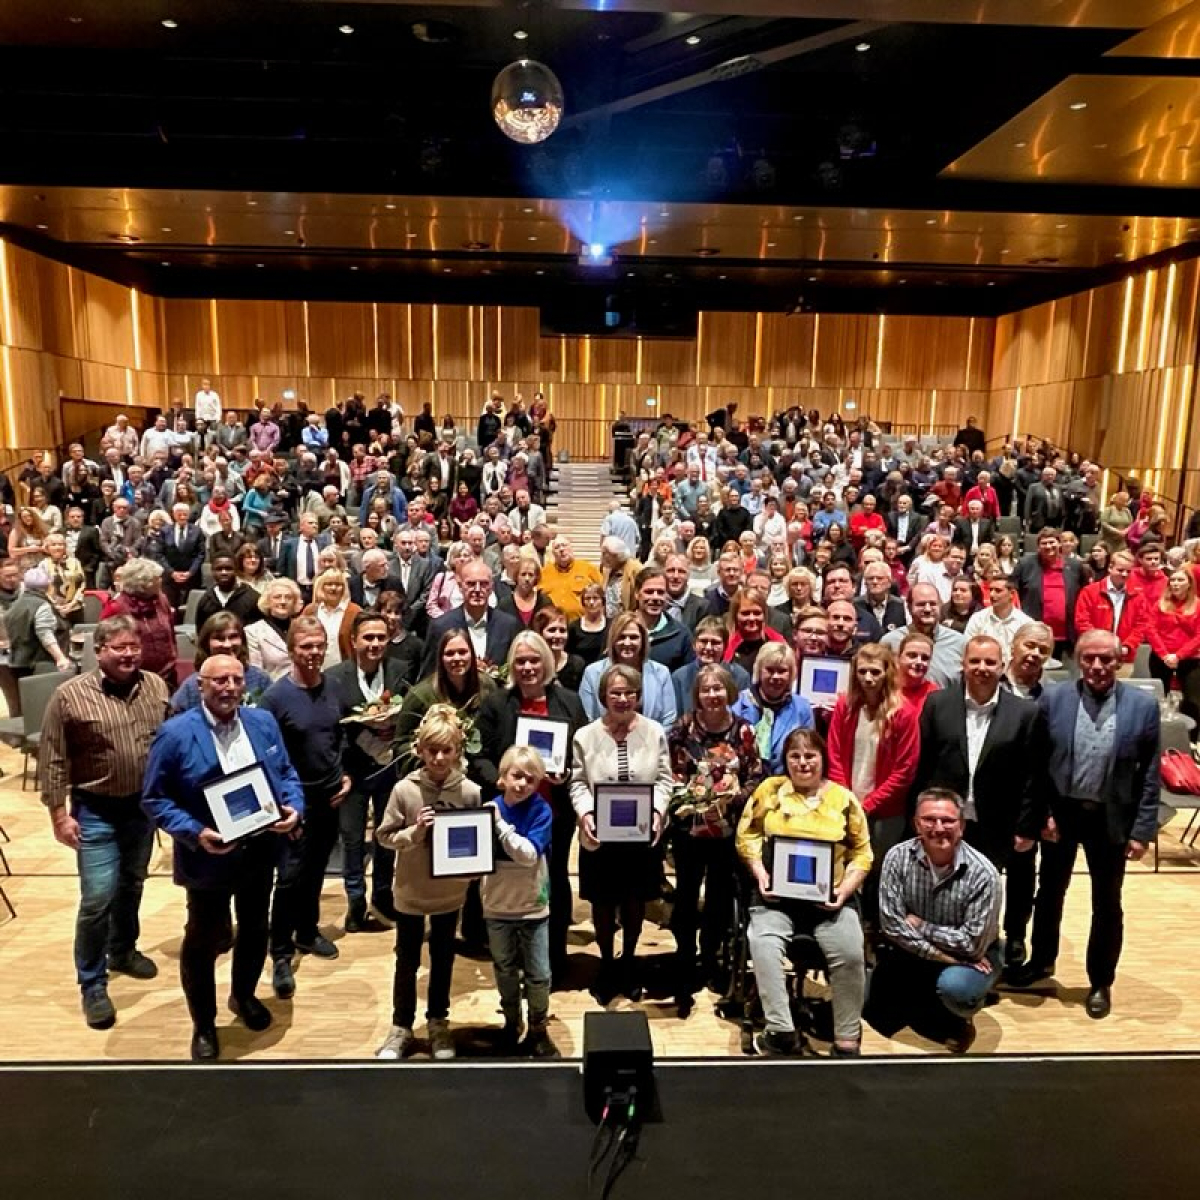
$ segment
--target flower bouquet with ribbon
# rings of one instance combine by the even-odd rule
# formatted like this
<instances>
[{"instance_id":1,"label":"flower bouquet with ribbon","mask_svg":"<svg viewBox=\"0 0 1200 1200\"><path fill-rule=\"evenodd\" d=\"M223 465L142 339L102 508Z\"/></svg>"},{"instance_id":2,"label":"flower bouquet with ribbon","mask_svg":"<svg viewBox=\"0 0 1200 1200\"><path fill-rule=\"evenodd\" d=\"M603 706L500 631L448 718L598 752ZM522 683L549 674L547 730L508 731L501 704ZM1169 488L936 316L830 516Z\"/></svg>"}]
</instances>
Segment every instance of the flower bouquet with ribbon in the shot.
<instances>
[{"instance_id":1,"label":"flower bouquet with ribbon","mask_svg":"<svg viewBox=\"0 0 1200 1200\"><path fill-rule=\"evenodd\" d=\"M709 755L698 763L695 774L688 780L676 783L668 807L668 816L682 828L699 837L727 837L732 831L734 816L731 810L740 797L741 789L736 767L738 760L734 747L727 745L718 745L711 748Z\"/></svg>"}]
</instances>

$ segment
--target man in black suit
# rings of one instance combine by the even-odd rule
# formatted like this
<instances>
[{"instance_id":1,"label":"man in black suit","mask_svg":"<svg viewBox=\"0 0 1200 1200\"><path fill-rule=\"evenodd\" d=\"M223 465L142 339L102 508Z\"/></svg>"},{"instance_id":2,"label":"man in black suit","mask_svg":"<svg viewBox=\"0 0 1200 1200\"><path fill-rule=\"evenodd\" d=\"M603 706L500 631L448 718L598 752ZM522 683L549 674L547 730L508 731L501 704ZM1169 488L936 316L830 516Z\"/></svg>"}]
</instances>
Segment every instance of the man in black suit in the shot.
<instances>
[{"instance_id":1,"label":"man in black suit","mask_svg":"<svg viewBox=\"0 0 1200 1200\"><path fill-rule=\"evenodd\" d=\"M450 630L467 630L477 657L495 665L506 662L510 644L522 627L518 618L489 607L493 586L492 571L481 559L471 559L461 569L460 584L464 599L463 604L430 623L422 666L422 679L435 668L439 644L443 635Z\"/></svg>"},{"instance_id":2,"label":"man in black suit","mask_svg":"<svg viewBox=\"0 0 1200 1200\"><path fill-rule=\"evenodd\" d=\"M162 531L159 543L159 551L165 569L163 583L164 593L173 608L178 609L184 605L189 591L199 588L205 549L205 538L202 532L189 521L190 507L185 503L178 503L172 509L173 524Z\"/></svg>"},{"instance_id":3,"label":"man in black suit","mask_svg":"<svg viewBox=\"0 0 1200 1200\"><path fill-rule=\"evenodd\" d=\"M986 445L986 436L983 430L977 428L977 417L969 416L966 421L966 425L955 434L952 445L966 447L968 457L977 451L984 452Z\"/></svg>"},{"instance_id":4,"label":"man in black suit","mask_svg":"<svg viewBox=\"0 0 1200 1200\"><path fill-rule=\"evenodd\" d=\"M982 635L968 640L963 654L963 683L934 692L926 700L920 718L920 757L912 797L931 787L949 788L965 798L966 840L1007 873L1005 966L1010 969L1025 961L1025 932L1029 919L1030 875L1035 867L1034 847L1048 815L1046 768L1049 750L1045 719L1035 702L1021 699L1000 685L1005 655L998 641Z\"/></svg>"},{"instance_id":5,"label":"man in black suit","mask_svg":"<svg viewBox=\"0 0 1200 1200\"><path fill-rule=\"evenodd\" d=\"M742 534L753 528L753 517L749 511L741 505L739 492L735 489L726 487L721 494L721 508L714 519L710 538L710 542L714 551L720 551L727 541L737 542Z\"/></svg>"},{"instance_id":6,"label":"man in black suit","mask_svg":"<svg viewBox=\"0 0 1200 1200\"><path fill-rule=\"evenodd\" d=\"M858 628L864 639L870 642L879 642L888 633L906 626L908 622L908 614L903 600L892 592L893 579L890 568L884 562L870 562L863 570L864 593L853 600L858 615Z\"/></svg>"},{"instance_id":7,"label":"man in black suit","mask_svg":"<svg viewBox=\"0 0 1200 1200\"><path fill-rule=\"evenodd\" d=\"M239 618L244 626L258 619L260 615L258 608L259 593L253 588L238 581L236 577L236 562L232 555L221 553L212 560L211 567L214 584L204 592L197 606L195 624L198 632L209 618L223 611L231 612Z\"/></svg>"},{"instance_id":8,"label":"man in black suit","mask_svg":"<svg viewBox=\"0 0 1200 1200\"><path fill-rule=\"evenodd\" d=\"M744 575L744 569L740 555L734 552L720 555L717 565L718 582L707 588L702 597L707 607L706 615L724 617L728 611L733 595L742 584Z\"/></svg>"},{"instance_id":9,"label":"man in black suit","mask_svg":"<svg viewBox=\"0 0 1200 1200\"><path fill-rule=\"evenodd\" d=\"M397 774L395 769L385 769L392 759L395 716L381 722L348 724L342 766L353 782L349 793L337 812L343 848L343 879L348 905L345 928L348 934L370 929L367 899L365 848L368 813L378 829ZM356 615L352 625L353 657L327 670L324 677L333 688L344 719L367 702L400 695L404 689L404 665L386 656L389 640L387 619L380 613L365 611ZM372 851L371 907L393 923L396 917L392 893L395 853L375 840Z\"/></svg>"},{"instance_id":10,"label":"man in black suit","mask_svg":"<svg viewBox=\"0 0 1200 1200\"><path fill-rule=\"evenodd\" d=\"M306 603L312 598L312 584L319 571L317 564L319 553L329 541L328 536L319 535L319 525L317 517L311 513L303 513L298 520L298 536L283 541L275 574L297 582Z\"/></svg>"},{"instance_id":11,"label":"man in black suit","mask_svg":"<svg viewBox=\"0 0 1200 1200\"><path fill-rule=\"evenodd\" d=\"M265 517L266 536L259 540L258 548L263 560L264 568L273 574L280 574L279 565L288 538L286 532L288 521L286 514L278 510L272 510Z\"/></svg>"},{"instance_id":12,"label":"man in black suit","mask_svg":"<svg viewBox=\"0 0 1200 1200\"><path fill-rule=\"evenodd\" d=\"M96 574L103 557L98 528L92 525L85 524L85 513L81 507L72 505L66 511L64 533L67 540L67 556L77 558L84 572L87 588L96 587Z\"/></svg>"},{"instance_id":13,"label":"man in black suit","mask_svg":"<svg viewBox=\"0 0 1200 1200\"><path fill-rule=\"evenodd\" d=\"M349 591L351 601L366 609L374 608L381 594L386 591L404 591L404 585L398 577L389 574L388 555L382 550L377 548L363 552L361 573L352 575L349 582Z\"/></svg>"},{"instance_id":14,"label":"man in black suit","mask_svg":"<svg viewBox=\"0 0 1200 1200\"><path fill-rule=\"evenodd\" d=\"M993 522L983 516L983 501L974 498L967 503L967 516L955 519L953 531L953 544L964 546L967 552L968 561L973 560L980 546L994 541L994 529Z\"/></svg>"},{"instance_id":15,"label":"man in black suit","mask_svg":"<svg viewBox=\"0 0 1200 1200\"><path fill-rule=\"evenodd\" d=\"M913 511L912 497L905 492L896 497L895 510L887 515L886 526L888 535L896 540L899 546L899 556L906 564L910 562L913 554L929 521L928 517Z\"/></svg>"},{"instance_id":16,"label":"man in black suit","mask_svg":"<svg viewBox=\"0 0 1200 1200\"><path fill-rule=\"evenodd\" d=\"M1046 526L1061 528L1065 511L1065 501L1062 489L1057 482L1057 473L1055 467L1049 466L1042 470L1039 482L1033 484L1028 490L1025 502L1025 517L1029 533L1037 534Z\"/></svg>"},{"instance_id":17,"label":"man in black suit","mask_svg":"<svg viewBox=\"0 0 1200 1200\"><path fill-rule=\"evenodd\" d=\"M437 451L426 456L423 466L423 471L427 480L438 483L442 494L449 499L453 498L457 483L458 465L454 444L443 439L439 441Z\"/></svg>"},{"instance_id":18,"label":"man in black suit","mask_svg":"<svg viewBox=\"0 0 1200 1200\"><path fill-rule=\"evenodd\" d=\"M1082 561L1076 557L1064 558L1061 552L1061 539L1058 529L1044 526L1038 534L1037 551L1021 556L1011 579L1019 595L1021 609L1034 620L1046 622L1054 632L1056 656L1060 656L1075 640L1074 616L1079 594L1084 585Z\"/></svg>"}]
</instances>

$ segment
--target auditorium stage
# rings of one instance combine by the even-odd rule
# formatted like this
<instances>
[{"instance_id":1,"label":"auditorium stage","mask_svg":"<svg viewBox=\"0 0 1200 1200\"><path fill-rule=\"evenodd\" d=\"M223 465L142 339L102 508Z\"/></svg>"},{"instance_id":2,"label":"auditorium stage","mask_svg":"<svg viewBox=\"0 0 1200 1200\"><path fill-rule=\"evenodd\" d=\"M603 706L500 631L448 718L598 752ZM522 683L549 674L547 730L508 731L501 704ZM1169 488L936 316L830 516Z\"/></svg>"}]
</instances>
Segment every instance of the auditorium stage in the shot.
<instances>
[{"instance_id":1,"label":"auditorium stage","mask_svg":"<svg viewBox=\"0 0 1200 1200\"><path fill-rule=\"evenodd\" d=\"M16 1199L159 1197L421 1197L492 1200L582 1197L593 1128L584 1116L579 1065L295 1064L216 1066L13 1066L0 1071L4 1195ZM644 1128L637 1158L613 1188L613 1200L870 1196L923 1200L962 1194L981 1200L1028 1196L1097 1198L1186 1194L1200 1119L1200 1055L1150 1055L774 1062L673 1062L656 1068L660 1116Z\"/></svg>"}]
</instances>

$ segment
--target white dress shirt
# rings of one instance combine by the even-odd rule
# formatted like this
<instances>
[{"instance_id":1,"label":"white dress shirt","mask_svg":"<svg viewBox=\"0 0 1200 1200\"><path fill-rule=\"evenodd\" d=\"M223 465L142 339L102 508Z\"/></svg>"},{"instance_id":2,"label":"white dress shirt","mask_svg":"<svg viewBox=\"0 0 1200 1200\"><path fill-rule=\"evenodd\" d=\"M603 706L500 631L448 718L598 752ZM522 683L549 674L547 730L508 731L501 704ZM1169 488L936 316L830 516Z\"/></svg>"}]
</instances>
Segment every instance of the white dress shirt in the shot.
<instances>
[{"instance_id":1,"label":"white dress shirt","mask_svg":"<svg viewBox=\"0 0 1200 1200\"><path fill-rule=\"evenodd\" d=\"M978 704L967 694L965 698L966 712L966 727L969 777L968 794L965 801L963 814L965 820L975 820L977 815L973 791L973 779L998 701L999 691L985 704Z\"/></svg>"},{"instance_id":2,"label":"white dress shirt","mask_svg":"<svg viewBox=\"0 0 1200 1200\"><path fill-rule=\"evenodd\" d=\"M206 705L202 703L201 708L213 736L215 750L221 767L226 775L254 764L256 758L253 746L238 713L228 722L219 722Z\"/></svg>"}]
</instances>

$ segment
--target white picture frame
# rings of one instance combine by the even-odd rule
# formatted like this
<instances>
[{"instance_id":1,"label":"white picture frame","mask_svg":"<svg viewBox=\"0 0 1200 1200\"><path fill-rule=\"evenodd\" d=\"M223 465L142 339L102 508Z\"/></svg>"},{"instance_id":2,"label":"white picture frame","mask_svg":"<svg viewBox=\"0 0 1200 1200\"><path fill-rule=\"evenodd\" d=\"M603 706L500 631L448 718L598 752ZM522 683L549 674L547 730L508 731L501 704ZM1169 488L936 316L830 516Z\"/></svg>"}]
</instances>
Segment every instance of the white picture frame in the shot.
<instances>
[{"instance_id":1,"label":"white picture frame","mask_svg":"<svg viewBox=\"0 0 1200 1200\"><path fill-rule=\"evenodd\" d=\"M525 715L518 716L514 745L529 747L538 751L542 758L548 774L560 776L565 774L569 751L570 727L567 721Z\"/></svg>"},{"instance_id":2,"label":"white picture frame","mask_svg":"<svg viewBox=\"0 0 1200 1200\"><path fill-rule=\"evenodd\" d=\"M653 784L603 783L594 785L594 817L597 840L602 844L650 844L653 837L654 789Z\"/></svg>"},{"instance_id":3,"label":"white picture frame","mask_svg":"<svg viewBox=\"0 0 1200 1200\"><path fill-rule=\"evenodd\" d=\"M431 875L435 878L474 878L492 874L495 870L494 835L494 812L491 807L463 809L449 809L436 813L430 832L431 860Z\"/></svg>"},{"instance_id":4,"label":"white picture frame","mask_svg":"<svg viewBox=\"0 0 1200 1200\"><path fill-rule=\"evenodd\" d=\"M818 903L830 903L833 899L833 843L804 838L779 836L769 840L766 868L769 876L769 891L772 897Z\"/></svg>"},{"instance_id":5,"label":"white picture frame","mask_svg":"<svg viewBox=\"0 0 1200 1200\"><path fill-rule=\"evenodd\" d=\"M204 785L203 792L213 818L214 827L225 843L233 843L259 832L280 820L283 815L270 780L260 762L219 777Z\"/></svg>"},{"instance_id":6,"label":"white picture frame","mask_svg":"<svg viewBox=\"0 0 1200 1200\"><path fill-rule=\"evenodd\" d=\"M806 656L801 660L796 692L815 707L832 708L840 695L845 694L848 689L852 664L850 660L824 656Z\"/></svg>"}]
</instances>

